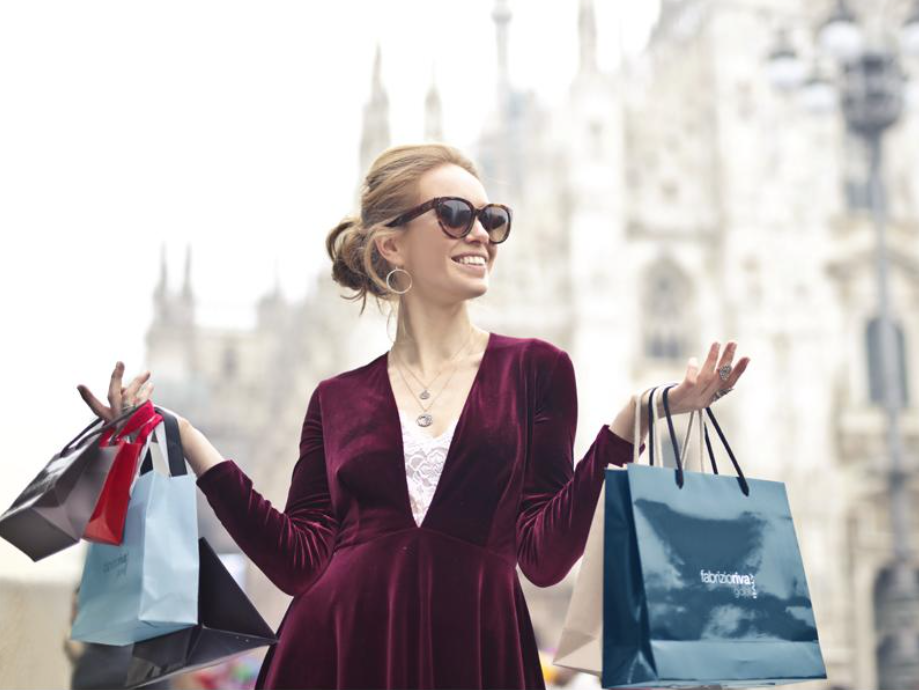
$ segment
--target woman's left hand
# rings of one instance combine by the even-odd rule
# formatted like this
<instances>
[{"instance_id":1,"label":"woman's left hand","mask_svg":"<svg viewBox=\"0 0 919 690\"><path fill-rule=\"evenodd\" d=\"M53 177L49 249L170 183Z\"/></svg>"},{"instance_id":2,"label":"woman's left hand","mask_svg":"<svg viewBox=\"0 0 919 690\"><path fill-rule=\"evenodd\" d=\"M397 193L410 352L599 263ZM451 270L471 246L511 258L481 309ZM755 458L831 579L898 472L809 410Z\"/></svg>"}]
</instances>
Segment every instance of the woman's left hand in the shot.
<instances>
[{"instance_id":1,"label":"woman's left hand","mask_svg":"<svg viewBox=\"0 0 919 690\"><path fill-rule=\"evenodd\" d=\"M668 403L671 415L700 410L711 405L718 391L733 388L749 364L750 357L742 357L735 366L731 366L736 351L737 343L729 340L719 360L720 344L716 341L711 345L707 358L700 369L694 356L690 358L685 379L678 385L668 391ZM719 372L723 367L732 367L726 380L722 379ZM659 390L655 396L662 408L662 398Z\"/></svg>"}]
</instances>

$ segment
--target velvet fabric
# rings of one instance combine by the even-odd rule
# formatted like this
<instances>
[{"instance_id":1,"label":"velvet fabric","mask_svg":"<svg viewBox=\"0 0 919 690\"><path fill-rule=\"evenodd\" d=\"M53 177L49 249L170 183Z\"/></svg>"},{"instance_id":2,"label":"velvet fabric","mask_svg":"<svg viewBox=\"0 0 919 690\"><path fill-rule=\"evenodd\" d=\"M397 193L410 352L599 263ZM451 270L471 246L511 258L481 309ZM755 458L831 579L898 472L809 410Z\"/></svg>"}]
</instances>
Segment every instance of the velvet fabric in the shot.
<instances>
[{"instance_id":1,"label":"velvet fabric","mask_svg":"<svg viewBox=\"0 0 919 690\"><path fill-rule=\"evenodd\" d=\"M632 460L633 445L603 425L582 460L575 465L573 455L578 409L574 368L568 353L545 340L492 333L459 419L432 502L420 527L413 519L405 474L403 445L397 405L387 372L387 352L360 367L321 381L309 399L286 507L281 513L254 489L251 481L230 458L209 469L197 481L216 514L247 556L283 591L294 596L278 630L279 640L267 653L255 687L274 688L545 688L536 641L516 567L535 585L546 588L562 580L582 554L608 463L621 466Z\"/></svg>"}]
</instances>

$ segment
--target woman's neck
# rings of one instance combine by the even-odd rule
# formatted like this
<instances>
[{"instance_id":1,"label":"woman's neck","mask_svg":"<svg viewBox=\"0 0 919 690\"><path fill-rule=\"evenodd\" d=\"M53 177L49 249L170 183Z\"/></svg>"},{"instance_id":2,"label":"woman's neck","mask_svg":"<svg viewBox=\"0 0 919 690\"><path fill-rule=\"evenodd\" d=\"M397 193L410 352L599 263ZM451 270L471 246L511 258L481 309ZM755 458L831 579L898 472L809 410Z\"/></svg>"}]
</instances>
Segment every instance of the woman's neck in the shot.
<instances>
[{"instance_id":1,"label":"woman's neck","mask_svg":"<svg viewBox=\"0 0 919 690\"><path fill-rule=\"evenodd\" d=\"M458 363L468 356L481 350L487 342L489 334L466 321L451 325L448 330L440 331L436 329L425 330L408 328L400 331L392 348L398 358L404 363L422 376L426 375L433 376L440 370L451 362Z\"/></svg>"}]
</instances>

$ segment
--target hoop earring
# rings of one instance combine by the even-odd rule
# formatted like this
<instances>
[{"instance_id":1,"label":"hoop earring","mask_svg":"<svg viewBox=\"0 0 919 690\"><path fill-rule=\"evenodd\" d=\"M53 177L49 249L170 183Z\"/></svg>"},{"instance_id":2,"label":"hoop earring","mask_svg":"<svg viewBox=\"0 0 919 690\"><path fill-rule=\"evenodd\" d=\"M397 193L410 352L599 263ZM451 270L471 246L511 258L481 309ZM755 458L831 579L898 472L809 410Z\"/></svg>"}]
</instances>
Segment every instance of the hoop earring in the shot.
<instances>
[{"instance_id":1,"label":"hoop earring","mask_svg":"<svg viewBox=\"0 0 919 690\"><path fill-rule=\"evenodd\" d=\"M413 282L411 276L408 271L398 267L396 267L389 272L386 277L386 283L391 292L401 295L407 293L411 289ZM393 288L390 282L392 276L396 271L401 271L409 275L410 283L408 287L403 291L398 291Z\"/></svg>"}]
</instances>

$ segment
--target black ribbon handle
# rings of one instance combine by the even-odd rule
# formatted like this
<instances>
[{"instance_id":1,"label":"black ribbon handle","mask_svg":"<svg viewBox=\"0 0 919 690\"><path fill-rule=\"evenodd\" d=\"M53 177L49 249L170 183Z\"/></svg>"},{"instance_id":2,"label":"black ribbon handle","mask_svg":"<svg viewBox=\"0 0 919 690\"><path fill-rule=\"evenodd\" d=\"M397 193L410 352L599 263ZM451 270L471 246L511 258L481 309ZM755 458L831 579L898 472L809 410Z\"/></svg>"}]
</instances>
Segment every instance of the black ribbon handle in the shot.
<instances>
[{"instance_id":1,"label":"black ribbon handle","mask_svg":"<svg viewBox=\"0 0 919 690\"><path fill-rule=\"evenodd\" d=\"M722 443L727 451L737 475L738 482L744 495L749 495L750 491L748 482L727 440L710 407L709 405L704 409L711 419ZM668 395L669 389L679 384L672 384L664 389L663 396L663 403L672 444L675 452L678 469L677 483L682 489L683 483L683 469L680 457L680 451L675 432L669 406ZM717 475L717 467L706 425L702 424L705 435L706 444L713 469Z\"/></svg>"},{"instance_id":2,"label":"black ribbon handle","mask_svg":"<svg viewBox=\"0 0 919 690\"><path fill-rule=\"evenodd\" d=\"M165 454L168 460L170 475L176 477L187 474L187 469L178 422L174 415L155 405L154 410L163 417L165 429L167 450ZM148 446L146 455L140 470L141 475L153 470L153 462L151 450ZM155 441L155 429L151 434L152 440Z\"/></svg>"},{"instance_id":3,"label":"black ribbon handle","mask_svg":"<svg viewBox=\"0 0 919 690\"><path fill-rule=\"evenodd\" d=\"M677 466L675 476L677 485L682 489L685 480L683 464L669 405L669 390L679 384L672 384L663 388L663 404L669 432ZM750 491L748 482L725 436L710 407L705 407L705 411L710 417L735 469L739 485L744 495L749 495ZM657 387L650 389L648 411L650 436L649 455L649 464L654 467L654 446L657 439L656 434L654 415L654 397ZM706 447L714 474L719 474L707 426L702 423Z\"/></svg>"}]
</instances>

